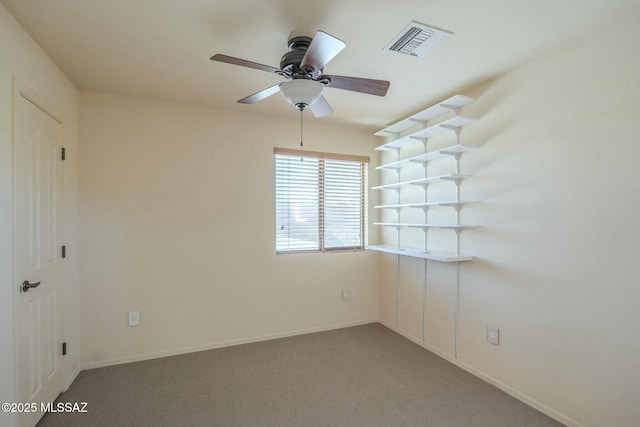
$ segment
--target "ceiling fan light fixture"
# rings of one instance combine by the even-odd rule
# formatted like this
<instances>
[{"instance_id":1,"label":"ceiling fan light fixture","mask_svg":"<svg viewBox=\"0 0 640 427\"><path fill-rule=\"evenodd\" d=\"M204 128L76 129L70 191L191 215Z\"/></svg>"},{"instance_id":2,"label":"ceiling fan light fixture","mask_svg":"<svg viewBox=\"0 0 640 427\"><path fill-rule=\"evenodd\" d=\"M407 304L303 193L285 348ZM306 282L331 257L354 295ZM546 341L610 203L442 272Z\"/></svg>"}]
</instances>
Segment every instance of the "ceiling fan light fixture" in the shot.
<instances>
[{"instance_id":1,"label":"ceiling fan light fixture","mask_svg":"<svg viewBox=\"0 0 640 427\"><path fill-rule=\"evenodd\" d=\"M321 95L323 87L321 84L315 81L303 79L295 79L282 83L280 86L280 91L287 101L297 108L301 110L305 109L315 103Z\"/></svg>"}]
</instances>

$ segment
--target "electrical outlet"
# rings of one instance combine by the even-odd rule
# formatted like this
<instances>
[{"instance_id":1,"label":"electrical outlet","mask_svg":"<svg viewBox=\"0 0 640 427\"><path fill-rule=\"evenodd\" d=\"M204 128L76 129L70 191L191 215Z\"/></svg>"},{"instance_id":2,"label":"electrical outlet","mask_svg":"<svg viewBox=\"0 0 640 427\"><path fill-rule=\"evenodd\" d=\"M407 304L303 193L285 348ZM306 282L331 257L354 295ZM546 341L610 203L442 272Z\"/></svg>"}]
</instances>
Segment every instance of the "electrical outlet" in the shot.
<instances>
[{"instance_id":1,"label":"electrical outlet","mask_svg":"<svg viewBox=\"0 0 640 427\"><path fill-rule=\"evenodd\" d=\"M492 344L497 345L499 345L499 328L495 326L489 325L487 327L487 341Z\"/></svg>"},{"instance_id":2,"label":"electrical outlet","mask_svg":"<svg viewBox=\"0 0 640 427\"><path fill-rule=\"evenodd\" d=\"M349 301L350 299L350 290L348 289L343 289L342 292L342 301Z\"/></svg>"},{"instance_id":3,"label":"electrical outlet","mask_svg":"<svg viewBox=\"0 0 640 427\"><path fill-rule=\"evenodd\" d=\"M140 311L130 311L128 314L128 326L139 326L140 324Z\"/></svg>"}]
</instances>

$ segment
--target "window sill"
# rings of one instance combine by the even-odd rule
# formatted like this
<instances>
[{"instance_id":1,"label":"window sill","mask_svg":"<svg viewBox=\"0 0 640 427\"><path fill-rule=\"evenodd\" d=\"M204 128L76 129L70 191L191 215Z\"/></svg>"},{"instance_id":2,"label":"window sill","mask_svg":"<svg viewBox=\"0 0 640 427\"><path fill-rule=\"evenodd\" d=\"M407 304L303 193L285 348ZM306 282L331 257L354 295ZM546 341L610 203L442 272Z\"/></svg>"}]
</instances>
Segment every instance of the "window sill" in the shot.
<instances>
[{"instance_id":1,"label":"window sill","mask_svg":"<svg viewBox=\"0 0 640 427\"><path fill-rule=\"evenodd\" d=\"M364 252L368 251L364 248L360 248L356 249L337 249L321 251L317 250L303 251L280 252L276 252L276 255L285 255L308 254L320 254L343 253L355 253Z\"/></svg>"}]
</instances>

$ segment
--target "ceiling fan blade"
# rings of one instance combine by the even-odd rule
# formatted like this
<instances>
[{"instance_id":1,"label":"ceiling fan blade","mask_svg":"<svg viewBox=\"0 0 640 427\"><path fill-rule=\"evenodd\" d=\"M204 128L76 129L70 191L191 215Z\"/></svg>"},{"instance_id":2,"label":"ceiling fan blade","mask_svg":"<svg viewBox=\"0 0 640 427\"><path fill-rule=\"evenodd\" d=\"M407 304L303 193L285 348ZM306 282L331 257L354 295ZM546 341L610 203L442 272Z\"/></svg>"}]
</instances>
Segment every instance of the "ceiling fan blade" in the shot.
<instances>
[{"instance_id":1,"label":"ceiling fan blade","mask_svg":"<svg viewBox=\"0 0 640 427\"><path fill-rule=\"evenodd\" d=\"M277 68L242 59L221 54L216 54L210 58L211 60L221 62L237 65L260 70L275 73L281 72L281 70Z\"/></svg>"},{"instance_id":2,"label":"ceiling fan blade","mask_svg":"<svg viewBox=\"0 0 640 427\"><path fill-rule=\"evenodd\" d=\"M346 43L322 31L317 31L310 44L300 64L301 69L313 68L316 71L320 70L330 61L343 49L346 47Z\"/></svg>"},{"instance_id":3,"label":"ceiling fan blade","mask_svg":"<svg viewBox=\"0 0 640 427\"><path fill-rule=\"evenodd\" d=\"M328 87L353 91L379 96L385 96L390 85L389 81L352 77L328 75L327 77L331 80ZM323 75L318 78L322 79Z\"/></svg>"},{"instance_id":4,"label":"ceiling fan blade","mask_svg":"<svg viewBox=\"0 0 640 427\"><path fill-rule=\"evenodd\" d=\"M318 118L325 116L334 112L322 94L310 107L315 117Z\"/></svg>"},{"instance_id":5,"label":"ceiling fan blade","mask_svg":"<svg viewBox=\"0 0 640 427\"><path fill-rule=\"evenodd\" d=\"M281 83L280 83L273 86L269 87L237 101L238 103L247 104L253 104L262 100L279 92Z\"/></svg>"}]
</instances>

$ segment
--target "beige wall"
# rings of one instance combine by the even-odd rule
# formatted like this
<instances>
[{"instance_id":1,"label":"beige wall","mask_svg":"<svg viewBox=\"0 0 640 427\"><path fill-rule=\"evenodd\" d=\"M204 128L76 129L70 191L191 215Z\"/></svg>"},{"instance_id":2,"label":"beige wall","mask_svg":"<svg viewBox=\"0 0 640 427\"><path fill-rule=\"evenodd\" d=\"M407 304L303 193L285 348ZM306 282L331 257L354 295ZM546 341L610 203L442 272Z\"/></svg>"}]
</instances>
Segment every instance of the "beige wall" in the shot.
<instances>
[{"instance_id":1,"label":"beige wall","mask_svg":"<svg viewBox=\"0 0 640 427\"><path fill-rule=\"evenodd\" d=\"M65 262L66 283L64 289L64 338L68 343L69 353L65 359L66 381L70 381L79 368L79 334L78 261L77 250L79 241L77 225L78 219L78 94L74 86L4 8L0 4L0 340L2 347L0 369L0 402L18 402L15 385L15 364L16 360L14 303L18 284L21 279L15 277L14 267L13 200L12 133L13 77L17 78L35 94L38 101L54 111L64 122L64 142L69 155L65 164L65 240L69 250L69 256ZM0 425L9 426L17 421L1 411Z\"/></svg>"},{"instance_id":2,"label":"beige wall","mask_svg":"<svg viewBox=\"0 0 640 427\"><path fill-rule=\"evenodd\" d=\"M299 116L292 107L290 120L93 92L81 92L81 191L83 359L86 366L95 366L294 333L377 320L377 254L363 252L353 253L274 255L275 220L273 146L295 148L299 143ZM325 126L307 112L305 126L305 145L308 150L373 155L373 139L368 132ZM138 327L127 327L127 311L141 310L142 325ZM351 302L341 302L341 288L351 288Z\"/></svg>"},{"instance_id":3,"label":"beige wall","mask_svg":"<svg viewBox=\"0 0 640 427\"><path fill-rule=\"evenodd\" d=\"M476 260L461 265L459 363L570 424L596 425L637 425L640 418L640 342L638 338L640 289L638 214L640 210L640 119L640 60L637 43L640 38L640 17L636 15L614 26L602 29L590 38L533 61L486 84L463 92L479 98L463 112L480 120L462 132L462 141L481 148L462 157L462 172L475 174L461 185L461 198L479 202L462 209L462 222L481 226L462 234L462 251L476 256ZM429 262L427 296L427 346L447 357L453 357L455 341L455 275L450 266ZM404 333L421 341L421 261L401 260L400 325ZM395 326L395 257L381 255L381 319ZM486 343L486 325L498 325L502 334L500 347ZM413 293L420 306L406 301L406 296ZM402 275L413 269L415 275Z\"/></svg>"}]
</instances>

